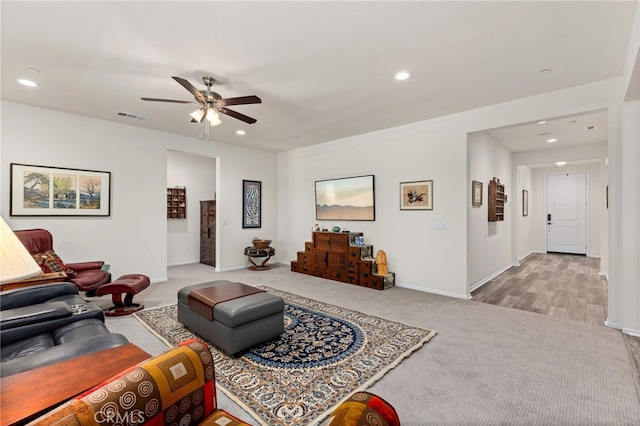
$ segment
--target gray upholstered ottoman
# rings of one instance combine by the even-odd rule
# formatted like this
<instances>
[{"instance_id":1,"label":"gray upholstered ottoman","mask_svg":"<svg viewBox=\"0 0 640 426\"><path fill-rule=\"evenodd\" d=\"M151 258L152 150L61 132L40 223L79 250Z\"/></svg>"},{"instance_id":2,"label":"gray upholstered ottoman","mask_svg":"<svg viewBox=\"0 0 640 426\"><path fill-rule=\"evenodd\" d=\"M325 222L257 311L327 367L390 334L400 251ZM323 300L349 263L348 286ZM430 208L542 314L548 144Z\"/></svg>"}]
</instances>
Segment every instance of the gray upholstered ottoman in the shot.
<instances>
[{"instance_id":1,"label":"gray upholstered ottoman","mask_svg":"<svg viewBox=\"0 0 640 426\"><path fill-rule=\"evenodd\" d=\"M227 353L233 355L260 343L270 340L284 332L284 302L281 298L266 292L251 293L259 290L246 285L225 280L220 280L184 287L178 293L178 320L188 328L201 336ZM225 296L231 300L225 300Z\"/></svg>"}]
</instances>

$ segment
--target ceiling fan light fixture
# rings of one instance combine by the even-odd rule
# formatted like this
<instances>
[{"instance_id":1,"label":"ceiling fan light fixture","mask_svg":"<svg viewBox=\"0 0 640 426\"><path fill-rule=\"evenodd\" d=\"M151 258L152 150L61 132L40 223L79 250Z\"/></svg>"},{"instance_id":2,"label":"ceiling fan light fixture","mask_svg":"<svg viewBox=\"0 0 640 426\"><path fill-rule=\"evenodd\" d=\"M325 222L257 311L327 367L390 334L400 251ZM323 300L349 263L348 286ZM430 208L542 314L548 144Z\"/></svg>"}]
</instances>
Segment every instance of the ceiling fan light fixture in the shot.
<instances>
[{"instance_id":1,"label":"ceiling fan light fixture","mask_svg":"<svg viewBox=\"0 0 640 426\"><path fill-rule=\"evenodd\" d=\"M203 108L195 111L190 114L193 119L198 122L201 122L203 118L205 115L205 109Z\"/></svg>"},{"instance_id":2,"label":"ceiling fan light fixture","mask_svg":"<svg viewBox=\"0 0 640 426\"><path fill-rule=\"evenodd\" d=\"M219 116L217 113L213 108L209 107L207 110L206 114L206 118L211 126L216 126L220 124L221 124L221 119L220 121Z\"/></svg>"}]
</instances>

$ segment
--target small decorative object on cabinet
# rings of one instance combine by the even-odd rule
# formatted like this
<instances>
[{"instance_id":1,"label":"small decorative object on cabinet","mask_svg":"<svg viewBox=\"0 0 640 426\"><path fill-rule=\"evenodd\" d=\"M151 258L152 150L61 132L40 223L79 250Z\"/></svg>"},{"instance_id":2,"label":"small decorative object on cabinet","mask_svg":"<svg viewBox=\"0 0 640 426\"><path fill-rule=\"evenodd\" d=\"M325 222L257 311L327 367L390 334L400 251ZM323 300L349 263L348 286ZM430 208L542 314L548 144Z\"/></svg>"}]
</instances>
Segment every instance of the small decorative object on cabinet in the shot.
<instances>
[{"instance_id":1,"label":"small decorative object on cabinet","mask_svg":"<svg viewBox=\"0 0 640 426\"><path fill-rule=\"evenodd\" d=\"M200 263L206 264L211 266L215 266L215 256L216 240L215 236L216 228L216 200L206 200L204 201L200 201L201 221L200 236Z\"/></svg>"},{"instance_id":2,"label":"small decorative object on cabinet","mask_svg":"<svg viewBox=\"0 0 640 426\"><path fill-rule=\"evenodd\" d=\"M186 219L186 187L175 187L173 188L167 188L167 219Z\"/></svg>"},{"instance_id":3,"label":"small decorative object on cabinet","mask_svg":"<svg viewBox=\"0 0 640 426\"><path fill-rule=\"evenodd\" d=\"M495 222L504 220L504 210L506 198L505 190L505 186L499 182L501 181L495 177L489 182L488 205L488 221Z\"/></svg>"},{"instance_id":4,"label":"small decorative object on cabinet","mask_svg":"<svg viewBox=\"0 0 640 426\"><path fill-rule=\"evenodd\" d=\"M363 241L362 233L354 232L349 233L327 232L313 232L312 241L305 243L305 250L297 252L297 260L291 262L291 270L297 272L356 285L382 290L395 285L395 273L379 274L376 260L373 256L373 246L365 244L358 246L354 245L356 240Z\"/></svg>"}]
</instances>

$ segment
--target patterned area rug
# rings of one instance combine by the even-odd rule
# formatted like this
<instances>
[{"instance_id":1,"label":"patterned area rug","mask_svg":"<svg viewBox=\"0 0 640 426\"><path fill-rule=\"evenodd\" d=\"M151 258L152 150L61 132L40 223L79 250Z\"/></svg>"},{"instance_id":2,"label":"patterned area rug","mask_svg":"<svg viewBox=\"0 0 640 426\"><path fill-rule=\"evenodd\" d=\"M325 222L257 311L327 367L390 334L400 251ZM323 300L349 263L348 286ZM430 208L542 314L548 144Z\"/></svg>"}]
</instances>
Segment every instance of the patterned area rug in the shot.
<instances>
[{"instance_id":1,"label":"patterned area rug","mask_svg":"<svg viewBox=\"0 0 640 426\"><path fill-rule=\"evenodd\" d=\"M287 426L308 425L320 421L353 392L367 388L434 336L436 331L426 330L368 315L264 286L258 287L285 299L285 332L278 338L253 348L239 357L231 357L210 344L215 366L217 389L226 394L254 417L257 423L266 426ZM176 304L163 307L143 310L133 315L170 346L193 337L201 338L178 322Z\"/></svg>"}]
</instances>

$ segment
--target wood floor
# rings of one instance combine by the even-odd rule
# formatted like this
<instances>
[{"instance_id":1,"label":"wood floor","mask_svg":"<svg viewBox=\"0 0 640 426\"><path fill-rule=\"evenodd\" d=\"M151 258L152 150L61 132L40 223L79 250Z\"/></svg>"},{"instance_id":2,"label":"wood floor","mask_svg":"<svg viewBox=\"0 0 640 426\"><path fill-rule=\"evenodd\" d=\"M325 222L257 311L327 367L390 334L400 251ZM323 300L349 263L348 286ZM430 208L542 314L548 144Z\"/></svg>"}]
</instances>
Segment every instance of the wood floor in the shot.
<instances>
[{"instance_id":1,"label":"wood floor","mask_svg":"<svg viewBox=\"0 0 640 426\"><path fill-rule=\"evenodd\" d=\"M520 266L511 268L488 282L472 293L473 300L518 309L579 321L603 325L607 315L607 280L599 275L600 267L600 259L577 255L533 253L520 262Z\"/></svg>"}]
</instances>

